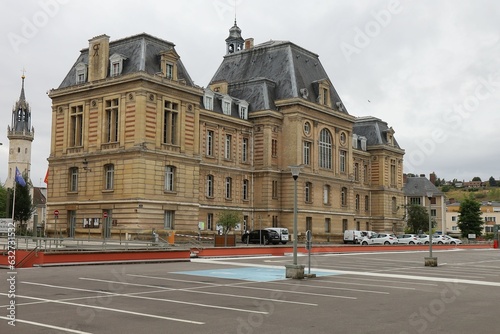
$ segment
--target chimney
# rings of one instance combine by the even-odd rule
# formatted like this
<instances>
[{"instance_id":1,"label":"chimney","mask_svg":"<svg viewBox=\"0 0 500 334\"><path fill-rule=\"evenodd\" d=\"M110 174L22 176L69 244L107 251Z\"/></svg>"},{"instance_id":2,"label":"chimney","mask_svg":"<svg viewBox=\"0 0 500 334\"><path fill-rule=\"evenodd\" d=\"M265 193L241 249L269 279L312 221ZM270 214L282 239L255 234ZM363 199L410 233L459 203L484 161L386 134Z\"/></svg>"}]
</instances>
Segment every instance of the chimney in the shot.
<instances>
[{"instance_id":1,"label":"chimney","mask_svg":"<svg viewBox=\"0 0 500 334\"><path fill-rule=\"evenodd\" d=\"M254 44L254 39L252 38L248 38L246 39L245 40L245 44L244 42L245 48L245 49L249 49L253 48Z\"/></svg>"},{"instance_id":2,"label":"chimney","mask_svg":"<svg viewBox=\"0 0 500 334\"><path fill-rule=\"evenodd\" d=\"M403 184L406 184L408 180L408 176L405 172L403 175Z\"/></svg>"},{"instance_id":3,"label":"chimney","mask_svg":"<svg viewBox=\"0 0 500 334\"><path fill-rule=\"evenodd\" d=\"M436 184L436 180L437 178L435 173L434 172L430 173L429 178L429 179L432 184Z\"/></svg>"},{"instance_id":4,"label":"chimney","mask_svg":"<svg viewBox=\"0 0 500 334\"><path fill-rule=\"evenodd\" d=\"M95 37L89 40L89 48L88 81L91 82L97 80L105 79L107 77L109 60L109 36L104 34Z\"/></svg>"}]
</instances>

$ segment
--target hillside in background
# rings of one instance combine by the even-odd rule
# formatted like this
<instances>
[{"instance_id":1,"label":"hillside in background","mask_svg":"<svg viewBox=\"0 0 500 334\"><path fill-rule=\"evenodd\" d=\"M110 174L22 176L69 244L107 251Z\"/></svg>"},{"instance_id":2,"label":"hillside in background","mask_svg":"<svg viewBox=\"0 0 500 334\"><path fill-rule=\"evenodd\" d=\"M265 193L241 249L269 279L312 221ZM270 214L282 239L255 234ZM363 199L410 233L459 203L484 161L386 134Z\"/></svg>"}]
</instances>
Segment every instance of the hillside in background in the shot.
<instances>
[{"instance_id":1,"label":"hillside in background","mask_svg":"<svg viewBox=\"0 0 500 334\"><path fill-rule=\"evenodd\" d=\"M445 193L446 199L448 200L452 198L459 202L463 199L471 194L473 195L475 199L482 202L486 201L495 202L500 202L500 188L496 187L490 187L478 189L476 188L456 188L444 186L442 187L438 187L441 191Z\"/></svg>"}]
</instances>

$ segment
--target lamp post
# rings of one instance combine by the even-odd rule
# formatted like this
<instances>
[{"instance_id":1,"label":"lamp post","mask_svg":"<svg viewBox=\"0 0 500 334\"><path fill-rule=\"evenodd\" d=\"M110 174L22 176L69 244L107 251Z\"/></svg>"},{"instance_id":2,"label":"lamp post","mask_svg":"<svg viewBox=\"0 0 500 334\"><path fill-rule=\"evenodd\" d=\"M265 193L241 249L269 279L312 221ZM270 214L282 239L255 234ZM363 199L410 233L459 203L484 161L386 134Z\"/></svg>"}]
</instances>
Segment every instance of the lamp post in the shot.
<instances>
[{"instance_id":1,"label":"lamp post","mask_svg":"<svg viewBox=\"0 0 500 334\"><path fill-rule=\"evenodd\" d=\"M429 221L429 257L425 258L425 266L437 267L437 257L433 257L432 252L432 228L431 207L431 200L433 197L433 193L431 192L427 192L426 195L428 199L429 205L429 213L428 211Z\"/></svg>"},{"instance_id":2,"label":"lamp post","mask_svg":"<svg viewBox=\"0 0 500 334\"><path fill-rule=\"evenodd\" d=\"M286 278L297 278L301 279L304 278L304 266L302 265L299 266L297 263L297 249L298 235L297 231L298 229L297 224L298 206L297 201L297 180L300 173L301 166L290 166L291 173L294 180L294 206L293 229L293 264L286 266Z\"/></svg>"}]
</instances>

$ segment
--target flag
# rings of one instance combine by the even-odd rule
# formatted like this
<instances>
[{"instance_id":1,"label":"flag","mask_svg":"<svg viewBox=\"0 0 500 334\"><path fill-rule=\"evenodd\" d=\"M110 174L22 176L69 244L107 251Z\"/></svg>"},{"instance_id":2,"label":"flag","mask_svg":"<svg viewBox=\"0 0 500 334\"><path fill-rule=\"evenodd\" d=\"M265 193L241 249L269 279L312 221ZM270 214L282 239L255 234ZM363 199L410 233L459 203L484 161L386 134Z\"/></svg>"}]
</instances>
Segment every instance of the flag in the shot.
<instances>
[{"instance_id":1,"label":"flag","mask_svg":"<svg viewBox=\"0 0 500 334\"><path fill-rule=\"evenodd\" d=\"M48 184L49 176L49 170L48 168L44 179L44 183Z\"/></svg>"},{"instance_id":2,"label":"flag","mask_svg":"<svg viewBox=\"0 0 500 334\"><path fill-rule=\"evenodd\" d=\"M26 183L24 179L21 174L21 173L17 167L16 166L16 171L15 180L18 184L24 187L26 186Z\"/></svg>"}]
</instances>

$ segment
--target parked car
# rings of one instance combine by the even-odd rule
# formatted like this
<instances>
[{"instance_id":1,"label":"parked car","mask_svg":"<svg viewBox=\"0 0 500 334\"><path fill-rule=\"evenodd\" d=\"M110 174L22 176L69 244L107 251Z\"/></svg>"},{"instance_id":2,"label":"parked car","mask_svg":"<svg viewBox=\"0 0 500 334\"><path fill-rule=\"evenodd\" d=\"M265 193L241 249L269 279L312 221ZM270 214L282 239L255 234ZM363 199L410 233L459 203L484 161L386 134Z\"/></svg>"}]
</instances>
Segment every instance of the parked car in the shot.
<instances>
[{"instance_id":1,"label":"parked car","mask_svg":"<svg viewBox=\"0 0 500 334\"><path fill-rule=\"evenodd\" d=\"M404 235L399 235L397 236L399 245L400 244L422 244L422 242L416 234L402 234Z\"/></svg>"},{"instance_id":2,"label":"parked car","mask_svg":"<svg viewBox=\"0 0 500 334\"><path fill-rule=\"evenodd\" d=\"M448 238L448 244L454 244L459 245L457 244L462 244L462 241L459 239L446 235L444 236L447 240Z\"/></svg>"},{"instance_id":3,"label":"parked car","mask_svg":"<svg viewBox=\"0 0 500 334\"><path fill-rule=\"evenodd\" d=\"M362 245L384 244L386 245L393 244L398 244L398 240L396 236L394 234L386 233L379 233L373 235L369 237L364 237L361 242Z\"/></svg>"},{"instance_id":4,"label":"parked car","mask_svg":"<svg viewBox=\"0 0 500 334\"><path fill-rule=\"evenodd\" d=\"M435 244L448 244L449 242L449 240L445 237L447 236L441 235L432 235L432 243Z\"/></svg>"},{"instance_id":5,"label":"parked car","mask_svg":"<svg viewBox=\"0 0 500 334\"><path fill-rule=\"evenodd\" d=\"M266 228L266 230L271 230L277 232L280 238L280 242L283 244L285 244L290 240L289 236L289 232L287 228L269 227L271 228Z\"/></svg>"},{"instance_id":6,"label":"parked car","mask_svg":"<svg viewBox=\"0 0 500 334\"><path fill-rule=\"evenodd\" d=\"M278 233L276 231L263 229L264 230L255 230L248 233L243 234L242 237L242 242L245 243L250 243L271 244L269 243L278 244L280 241L280 237Z\"/></svg>"},{"instance_id":7,"label":"parked car","mask_svg":"<svg viewBox=\"0 0 500 334\"><path fill-rule=\"evenodd\" d=\"M429 245L429 235L425 234L419 234L418 237L421 242L422 243L427 245L428 243Z\"/></svg>"},{"instance_id":8,"label":"parked car","mask_svg":"<svg viewBox=\"0 0 500 334\"><path fill-rule=\"evenodd\" d=\"M363 238L368 236L368 237L376 233L372 231L368 231L350 230L345 230L344 232L344 236L343 240L345 244L350 243L355 243L353 244L361 243L361 242Z\"/></svg>"}]
</instances>

